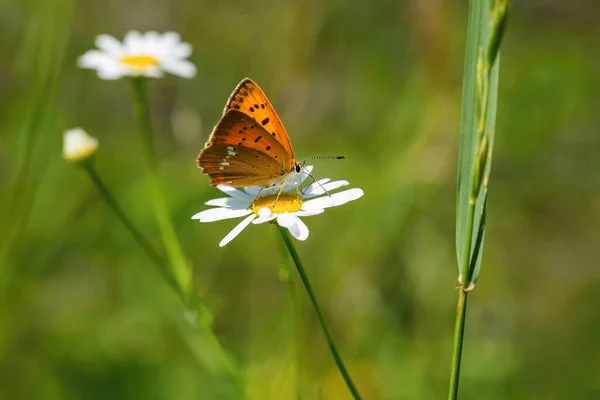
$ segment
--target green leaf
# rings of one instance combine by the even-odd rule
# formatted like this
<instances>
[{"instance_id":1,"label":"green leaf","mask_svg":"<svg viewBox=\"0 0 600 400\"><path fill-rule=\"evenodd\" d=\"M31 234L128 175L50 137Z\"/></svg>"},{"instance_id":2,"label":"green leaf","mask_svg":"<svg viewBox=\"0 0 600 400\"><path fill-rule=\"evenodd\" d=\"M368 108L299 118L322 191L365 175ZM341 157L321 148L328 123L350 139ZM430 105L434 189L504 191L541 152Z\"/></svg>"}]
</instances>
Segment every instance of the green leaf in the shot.
<instances>
[{"instance_id":1,"label":"green leaf","mask_svg":"<svg viewBox=\"0 0 600 400\"><path fill-rule=\"evenodd\" d=\"M490 172L496 112L499 57L495 57L495 62L488 79L482 79L481 74L486 74L486 65L479 59L480 69L477 68L479 58L484 49L487 56L491 26L491 12L488 1L471 1L470 5L463 87L459 147L456 223L456 243L459 274L464 287L468 287L477 280L481 264L484 236L484 207L487 195L487 184ZM474 170L479 160L478 155L481 136L477 128L483 107L487 107L486 114L485 134L488 138L489 152L485 161L483 175ZM472 195L476 196L474 203L470 201ZM485 91L481 88L484 84L488 85Z\"/></svg>"}]
</instances>

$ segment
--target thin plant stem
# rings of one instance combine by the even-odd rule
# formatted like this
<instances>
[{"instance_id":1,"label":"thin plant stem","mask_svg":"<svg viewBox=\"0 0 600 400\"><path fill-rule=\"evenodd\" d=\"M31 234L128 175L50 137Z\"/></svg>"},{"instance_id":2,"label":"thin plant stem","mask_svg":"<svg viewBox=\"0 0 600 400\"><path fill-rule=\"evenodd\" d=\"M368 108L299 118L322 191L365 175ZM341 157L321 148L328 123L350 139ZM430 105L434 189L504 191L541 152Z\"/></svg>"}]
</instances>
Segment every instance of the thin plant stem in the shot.
<instances>
[{"instance_id":1,"label":"thin plant stem","mask_svg":"<svg viewBox=\"0 0 600 400\"><path fill-rule=\"evenodd\" d=\"M211 321L205 321L206 315L210 314L203 304L202 299L195 296L192 290L192 284L191 269L182 251L180 243L173 226L158 173L157 160L154 150L153 133L146 90L146 78L134 78L132 81L135 95L134 110L138 121L143 150L146 157L149 168L148 180L151 198L164 245L171 268L171 273L186 308L195 310L204 316L195 325L196 329L190 330L182 330L185 338L195 355L210 372L216 375L226 376L228 381L232 382L237 393L243 392L243 378L239 367L220 342L212 329Z\"/></svg>"},{"instance_id":2,"label":"thin plant stem","mask_svg":"<svg viewBox=\"0 0 600 400\"><path fill-rule=\"evenodd\" d=\"M462 284L458 291L457 311L456 314L455 328L453 344L453 354L452 359L450 383L448 399L453 400L457 399L458 394L460 370L465 323L468 291L464 290Z\"/></svg>"},{"instance_id":3,"label":"thin plant stem","mask_svg":"<svg viewBox=\"0 0 600 400\"><path fill-rule=\"evenodd\" d=\"M291 256L297 269L317 316L336 364L348 388L356 400L360 400L361 397L348 372L344 364L326 323L325 319L323 315L306 273L300 259L288 230L286 228L276 225Z\"/></svg>"},{"instance_id":4,"label":"thin plant stem","mask_svg":"<svg viewBox=\"0 0 600 400\"><path fill-rule=\"evenodd\" d=\"M189 297L191 292L191 269L188 264L182 251L181 246L172 222L158 174L156 156L154 151L152 127L146 91L146 82L145 78L135 78L132 80L135 94L135 113L138 120L140 134L144 150L149 166L149 184L151 197L164 244L173 272L175 279L186 297Z\"/></svg>"},{"instance_id":5,"label":"thin plant stem","mask_svg":"<svg viewBox=\"0 0 600 400\"><path fill-rule=\"evenodd\" d=\"M129 232L138 244L157 267L160 273L170 286L180 295L182 295L180 287L169 272L168 267L164 260L146 239L140 231L128 217L126 213L116 200L107 187L91 162L84 162L83 166L89 177L96 187L106 203Z\"/></svg>"},{"instance_id":6,"label":"thin plant stem","mask_svg":"<svg viewBox=\"0 0 600 400\"><path fill-rule=\"evenodd\" d=\"M186 308L188 319L186 324L181 326L181 331L192 352L212 374L222 377L234 387L237 393L243 392L243 379L238 366L232 356L225 350L208 322L199 319L198 316L208 312L203 306L201 300L196 298L189 298L184 292L170 272L165 261L145 238L141 232L129 218L126 213L116 200L90 161L82 164L82 165L107 204L156 266L169 285L178 295ZM197 314L193 314L192 309L198 309ZM196 316L190 318L191 314Z\"/></svg>"}]
</instances>

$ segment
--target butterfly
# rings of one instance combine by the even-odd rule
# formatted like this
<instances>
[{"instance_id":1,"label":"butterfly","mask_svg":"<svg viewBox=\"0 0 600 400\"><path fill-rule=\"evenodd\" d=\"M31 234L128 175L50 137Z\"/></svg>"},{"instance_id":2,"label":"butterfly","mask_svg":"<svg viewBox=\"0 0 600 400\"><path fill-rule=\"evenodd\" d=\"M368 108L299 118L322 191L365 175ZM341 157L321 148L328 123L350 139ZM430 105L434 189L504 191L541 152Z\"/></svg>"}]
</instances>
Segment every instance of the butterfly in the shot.
<instances>
[{"instance_id":1,"label":"butterfly","mask_svg":"<svg viewBox=\"0 0 600 400\"><path fill-rule=\"evenodd\" d=\"M275 110L260 87L249 78L245 78L237 86L229 97L220 120L214 128L203 149L197 157L197 166L210 177L212 186L223 184L235 187L262 186L282 186L290 179L295 179L303 170L303 163L295 159L289 136Z\"/></svg>"}]
</instances>

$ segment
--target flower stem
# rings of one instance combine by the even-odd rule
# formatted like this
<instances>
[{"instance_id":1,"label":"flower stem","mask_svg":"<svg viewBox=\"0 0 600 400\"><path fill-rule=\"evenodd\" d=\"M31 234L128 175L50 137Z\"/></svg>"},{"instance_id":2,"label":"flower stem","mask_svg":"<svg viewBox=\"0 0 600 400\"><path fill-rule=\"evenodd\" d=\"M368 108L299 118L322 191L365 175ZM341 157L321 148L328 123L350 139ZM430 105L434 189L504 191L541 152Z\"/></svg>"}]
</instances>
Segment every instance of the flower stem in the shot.
<instances>
[{"instance_id":1,"label":"flower stem","mask_svg":"<svg viewBox=\"0 0 600 400\"><path fill-rule=\"evenodd\" d=\"M146 92L146 82L145 78L135 78L132 80L135 94L135 113L138 120L140 133L144 149L150 169L149 178L149 186L155 212L164 244L173 272L176 281L185 297L189 297L191 292L191 269L188 264L183 253L168 210L163 190L158 176L157 163L153 145L152 126Z\"/></svg>"},{"instance_id":2,"label":"flower stem","mask_svg":"<svg viewBox=\"0 0 600 400\"><path fill-rule=\"evenodd\" d=\"M334 358L336 364L345 382L353 396L357 400L361 399L360 395L349 374L343 362L328 328L321 310L311 286L307 275L305 271L288 230L286 228L276 225L288 250L294 262L306 290L317 315L331 352Z\"/></svg>"},{"instance_id":3,"label":"flower stem","mask_svg":"<svg viewBox=\"0 0 600 400\"><path fill-rule=\"evenodd\" d=\"M169 272L168 268L163 259L141 233L130 219L111 193L96 170L91 162L84 162L83 167L107 204L147 255L158 268L159 271L168 283L178 294L182 295L180 287Z\"/></svg>"},{"instance_id":4,"label":"flower stem","mask_svg":"<svg viewBox=\"0 0 600 400\"><path fill-rule=\"evenodd\" d=\"M162 276L178 295L186 309L187 323L182 325L180 330L190 349L197 359L214 375L222 378L238 393L243 392L243 379L239 367L233 358L223 346L213 331L210 323L209 312L204 306L200 299L186 296L182 289L169 270L166 262L148 242L140 231L128 217L126 213L116 200L90 161L82 164L82 165L108 205L157 267Z\"/></svg>"},{"instance_id":5,"label":"flower stem","mask_svg":"<svg viewBox=\"0 0 600 400\"><path fill-rule=\"evenodd\" d=\"M453 400L457 399L458 393L460 370L464 332L467 300L468 291L463 289L462 284L458 291L457 311L456 316L454 337L453 346L453 351L450 382L448 399Z\"/></svg>"}]
</instances>

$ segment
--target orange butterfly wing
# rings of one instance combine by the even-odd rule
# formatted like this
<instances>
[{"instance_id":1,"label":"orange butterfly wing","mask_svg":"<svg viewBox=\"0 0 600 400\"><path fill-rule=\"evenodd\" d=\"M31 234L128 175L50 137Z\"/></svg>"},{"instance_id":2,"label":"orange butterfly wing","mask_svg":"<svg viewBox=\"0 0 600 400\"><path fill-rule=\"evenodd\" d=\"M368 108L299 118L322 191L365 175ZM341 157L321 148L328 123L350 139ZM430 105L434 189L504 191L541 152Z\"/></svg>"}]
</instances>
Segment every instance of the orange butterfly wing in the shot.
<instances>
[{"instance_id":1,"label":"orange butterfly wing","mask_svg":"<svg viewBox=\"0 0 600 400\"><path fill-rule=\"evenodd\" d=\"M262 126L249 116L240 111L233 109L227 111L213 130L204 148L197 158L197 163L204 173L210 176L212 185L225 184L237 187L270 185L294 169L295 163L280 142Z\"/></svg>"},{"instance_id":2,"label":"orange butterfly wing","mask_svg":"<svg viewBox=\"0 0 600 400\"><path fill-rule=\"evenodd\" d=\"M262 90L256 83L249 78L245 78L239 83L230 96L224 109L223 113L225 114L232 109L241 111L255 120L273 136L279 141L289 155L290 159L294 159L294 154L289 137L282 123L275 110Z\"/></svg>"}]
</instances>

